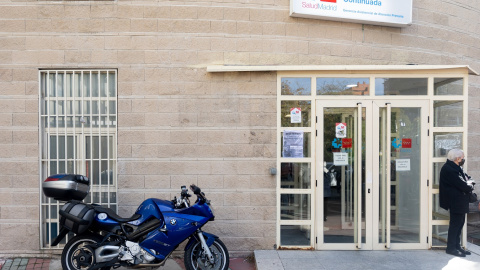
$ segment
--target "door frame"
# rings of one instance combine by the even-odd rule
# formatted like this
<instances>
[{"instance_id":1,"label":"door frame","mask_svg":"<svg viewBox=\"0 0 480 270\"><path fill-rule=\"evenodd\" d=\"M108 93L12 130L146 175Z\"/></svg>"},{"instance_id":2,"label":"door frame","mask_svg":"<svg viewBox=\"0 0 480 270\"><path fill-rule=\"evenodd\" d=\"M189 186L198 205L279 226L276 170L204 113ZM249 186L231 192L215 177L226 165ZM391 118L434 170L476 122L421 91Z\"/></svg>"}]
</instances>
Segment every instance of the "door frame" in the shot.
<instances>
[{"instance_id":1,"label":"door frame","mask_svg":"<svg viewBox=\"0 0 480 270\"><path fill-rule=\"evenodd\" d=\"M350 107L365 108L365 146L360 146L365 148L365 186L363 195L360 188L357 192L365 197L365 243L361 243L362 236L357 236L357 243L340 244L334 243L323 243L324 236L323 231L324 225L323 214L323 184L317 185L315 189L315 232L316 240L315 250L375 250L398 249L428 249L429 220L428 216L429 204L428 179L429 171L429 125L428 121L430 104L428 99L422 100L401 99L403 100L370 99L354 100L349 99L341 100L315 100L316 130L323 130L323 107ZM378 222L379 218L379 192L374 192L379 190L379 162L373 162L374 157L379 155L379 135L380 126L378 121L380 108L382 104L390 103L392 107L421 107L421 130L425 135L421 137L421 152L423 152L420 179L421 183L420 200L420 242L412 244L396 243L390 244L380 243L378 238L379 226ZM324 150L323 132L318 132L315 142L316 147L315 174L317 180L323 178ZM357 225L357 231L362 224L360 215ZM362 199L360 196L356 198L360 204ZM362 182L361 173L358 177L358 181ZM355 156L361 158L361 152ZM360 166L361 162L355 163Z\"/></svg>"}]
</instances>

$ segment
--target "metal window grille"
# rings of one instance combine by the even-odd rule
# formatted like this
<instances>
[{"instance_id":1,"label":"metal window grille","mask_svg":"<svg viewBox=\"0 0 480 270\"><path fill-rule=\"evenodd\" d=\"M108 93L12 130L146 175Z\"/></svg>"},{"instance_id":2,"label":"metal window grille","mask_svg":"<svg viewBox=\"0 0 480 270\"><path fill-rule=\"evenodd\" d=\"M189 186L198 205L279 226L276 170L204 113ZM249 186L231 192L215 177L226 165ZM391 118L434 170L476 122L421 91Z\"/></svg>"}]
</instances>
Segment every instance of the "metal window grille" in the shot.
<instances>
[{"instance_id":1,"label":"metal window grille","mask_svg":"<svg viewBox=\"0 0 480 270\"><path fill-rule=\"evenodd\" d=\"M41 184L50 175L62 173L82 174L90 178L90 192L83 201L87 203L96 203L117 211L117 95L117 70L41 70L39 76L40 83L39 116L40 130L39 135L40 161L39 167ZM63 204L55 199L45 197L41 191L40 200L40 236L41 247L47 249L52 248L50 244L59 232L58 211ZM67 243L69 235L61 244Z\"/></svg>"}]
</instances>

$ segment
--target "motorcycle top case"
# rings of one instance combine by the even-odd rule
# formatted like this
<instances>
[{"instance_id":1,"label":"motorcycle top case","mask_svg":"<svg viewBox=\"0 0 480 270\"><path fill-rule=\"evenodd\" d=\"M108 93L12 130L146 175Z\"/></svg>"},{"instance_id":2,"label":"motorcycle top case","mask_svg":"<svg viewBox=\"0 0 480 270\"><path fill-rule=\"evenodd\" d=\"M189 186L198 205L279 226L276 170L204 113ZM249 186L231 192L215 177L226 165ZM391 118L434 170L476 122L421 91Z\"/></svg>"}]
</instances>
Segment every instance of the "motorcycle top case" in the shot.
<instances>
[{"instance_id":1,"label":"motorcycle top case","mask_svg":"<svg viewBox=\"0 0 480 270\"><path fill-rule=\"evenodd\" d=\"M90 182L88 178L82 175L72 174L56 174L48 177L42 184L43 193L48 197L53 198L57 200L63 201L76 200L83 200L89 192L90 186Z\"/></svg>"},{"instance_id":2,"label":"motorcycle top case","mask_svg":"<svg viewBox=\"0 0 480 270\"><path fill-rule=\"evenodd\" d=\"M90 226L94 219L96 211L95 212L94 206L77 201L72 200L67 203L63 205L59 212L60 216L60 224L61 228L65 228L71 231L76 234L80 234L86 231Z\"/></svg>"}]
</instances>

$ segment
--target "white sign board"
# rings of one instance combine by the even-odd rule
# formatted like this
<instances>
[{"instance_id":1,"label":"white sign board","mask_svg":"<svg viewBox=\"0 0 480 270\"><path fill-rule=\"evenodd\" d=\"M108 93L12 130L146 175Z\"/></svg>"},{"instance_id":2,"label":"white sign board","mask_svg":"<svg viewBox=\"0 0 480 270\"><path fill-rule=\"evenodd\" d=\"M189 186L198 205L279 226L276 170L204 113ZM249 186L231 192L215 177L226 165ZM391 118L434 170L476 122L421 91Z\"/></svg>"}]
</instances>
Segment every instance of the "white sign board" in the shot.
<instances>
[{"instance_id":1,"label":"white sign board","mask_svg":"<svg viewBox=\"0 0 480 270\"><path fill-rule=\"evenodd\" d=\"M333 155L333 164L336 166L343 166L348 165L348 153L342 152L334 152Z\"/></svg>"},{"instance_id":2,"label":"white sign board","mask_svg":"<svg viewBox=\"0 0 480 270\"><path fill-rule=\"evenodd\" d=\"M412 0L324 0L290 0L290 16L296 17L315 18L331 20L355 22L369 24L403 27L412 24Z\"/></svg>"},{"instance_id":3,"label":"white sign board","mask_svg":"<svg viewBox=\"0 0 480 270\"><path fill-rule=\"evenodd\" d=\"M410 171L410 159L398 159L394 162L396 162L396 171Z\"/></svg>"}]
</instances>

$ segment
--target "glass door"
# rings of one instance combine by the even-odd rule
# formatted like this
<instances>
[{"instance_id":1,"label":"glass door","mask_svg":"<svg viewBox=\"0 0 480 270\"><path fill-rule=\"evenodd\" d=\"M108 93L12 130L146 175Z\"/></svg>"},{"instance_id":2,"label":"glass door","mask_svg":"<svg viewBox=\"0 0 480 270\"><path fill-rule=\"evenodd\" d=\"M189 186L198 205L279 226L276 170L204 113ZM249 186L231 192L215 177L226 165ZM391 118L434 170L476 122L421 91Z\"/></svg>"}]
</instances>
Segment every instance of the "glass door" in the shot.
<instances>
[{"instance_id":1,"label":"glass door","mask_svg":"<svg viewBox=\"0 0 480 270\"><path fill-rule=\"evenodd\" d=\"M324 249L348 250L365 248L371 249L371 210L371 180L371 156L372 152L366 150L371 148L371 132L372 106L371 102L345 101L333 101L317 101L317 166L316 170L317 182L317 194L317 249Z\"/></svg>"},{"instance_id":2,"label":"glass door","mask_svg":"<svg viewBox=\"0 0 480 270\"><path fill-rule=\"evenodd\" d=\"M316 223L317 249L353 250L358 249L390 249L427 248L428 222L427 216L428 204L427 176L428 152L428 101L380 101L364 100L360 101L346 100L316 101L317 120L316 157Z\"/></svg>"},{"instance_id":3,"label":"glass door","mask_svg":"<svg viewBox=\"0 0 480 270\"><path fill-rule=\"evenodd\" d=\"M374 235L379 236L375 240L375 249L408 249L427 248L428 242L427 236L428 232L428 179L427 161L429 157L428 152L428 101L410 100L406 101L375 101L373 106L374 128L374 133L378 135L378 141L375 142L373 151L378 154L378 162L374 162L375 175L379 176L374 182L374 210Z\"/></svg>"}]
</instances>

